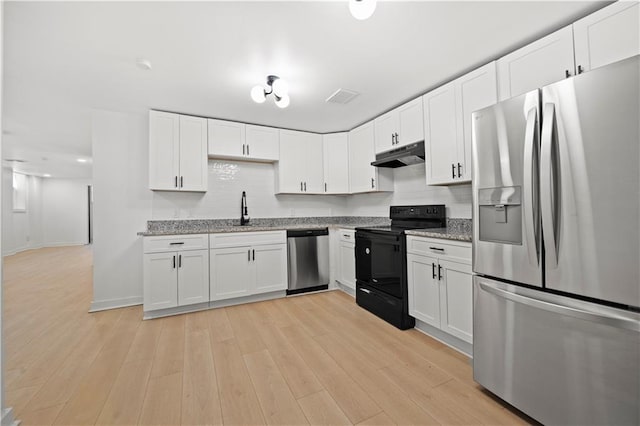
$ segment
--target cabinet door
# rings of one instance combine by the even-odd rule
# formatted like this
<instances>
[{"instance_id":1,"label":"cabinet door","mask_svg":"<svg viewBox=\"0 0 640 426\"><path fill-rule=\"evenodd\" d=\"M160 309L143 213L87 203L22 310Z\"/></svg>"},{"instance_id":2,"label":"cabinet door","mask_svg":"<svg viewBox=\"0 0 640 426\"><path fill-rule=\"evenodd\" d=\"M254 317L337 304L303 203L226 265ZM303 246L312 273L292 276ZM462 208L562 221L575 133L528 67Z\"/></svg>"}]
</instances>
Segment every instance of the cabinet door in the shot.
<instances>
[{"instance_id":1,"label":"cabinet door","mask_svg":"<svg viewBox=\"0 0 640 426\"><path fill-rule=\"evenodd\" d=\"M455 84L452 82L424 95L423 99L424 107L424 118L426 183L429 185L434 184L444 184L454 182L457 175L457 165L458 155L457 150L459 126L458 126Z\"/></svg>"},{"instance_id":2,"label":"cabinet door","mask_svg":"<svg viewBox=\"0 0 640 426\"><path fill-rule=\"evenodd\" d=\"M399 132L398 121L398 114L397 110L392 110L375 119L374 121L375 129L375 153L383 152L394 148L396 145L395 133Z\"/></svg>"},{"instance_id":3,"label":"cabinet door","mask_svg":"<svg viewBox=\"0 0 640 426\"><path fill-rule=\"evenodd\" d=\"M375 190L376 186L376 171L375 167L371 166L371 162L375 161L374 142L374 126L372 121L349 132L349 157L350 187L352 193L367 192L371 192Z\"/></svg>"},{"instance_id":4,"label":"cabinet door","mask_svg":"<svg viewBox=\"0 0 640 426\"><path fill-rule=\"evenodd\" d=\"M458 159L457 163L460 163L460 168L457 172L456 176L462 181L471 181L471 154L472 128L471 115L475 111L494 104L497 102L497 85L496 66L494 61L484 66L467 74L456 81L458 100L457 104L459 121L458 126L460 130L460 121L462 125L462 137L458 136Z\"/></svg>"},{"instance_id":5,"label":"cabinet door","mask_svg":"<svg viewBox=\"0 0 640 426\"><path fill-rule=\"evenodd\" d=\"M180 181L179 185L181 190L190 191L206 191L208 186L207 149L207 128L206 119L197 117L185 116L180 116Z\"/></svg>"},{"instance_id":6,"label":"cabinet door","mask_svg":"<svg viewBox=\"0 0 640 426\"><path fill-rule=\"evenodd\" d=\"M341 284L355 290L355 243L341 241L339 244L339 280Z\"/></svg>"},{"instance_id":7,"label":"cabinet door","mask_svg":"<svg viewBox=\"0 0 640 426\"><path fill-rule=\"evenodd\" d=\"M192 304L207 302L210 300L209 293L209 250L198 250L178 252L178 305L182 306Z\"/></svg>"},{"instance_id":8,"label":"cabinet door","mask_svg":"<svg viewBox=\"0 0 640 426\"><path fill-rule=\"evenodd\" d=\"M639 24L640 6L638 2L628 2L620 1L597 11L573 24L576 68L580 71L586 71L618 61L636 55L640 53L640 28Z\"/></svg>"},{"instance_id":9,"label":"cabinet door","mask_svg":"<svg viewBox=\"0 0 640 426\"><path fill-rule=\"evenodd\" d=\"M472 339L473 327L472 302L472 269L470 265L443 260L439 260L443 277L441 281L440 296L441 326L442 330L463 340L469 343L473 343Z\"/></svg>"},{"instance_id":10,"label":"cabinet door","mask_svg":"<svg viewBox=\"0 0 640 426\"><path fill-rule=\"evenodd\" d=\"M208 135L208 156L213 157L230 158L240 158L246 156L245 133L245 123L232 122L214 119L207 119Z\"/></svg>"},{"instance_id":11,"label":"cabinet door","mask_svg":"<svg viewBox=\"0 0 640 426\"><path fill-rule=\"evenodd\" d=\"M288 285L287 262L287 248L286 244L278 244L276 245L268 245L252 247L252 259L255 276L255 282L254 293L263 293L275 291L283 291L287 289Z\"/></svg>"},{"instance_id":12,"label":"cabinet door","mask_svg":"<svg viewBox=\"0 0 640 426\"><path fill-rule=\"evenodd\" d=\"M179 121L179 115L170 113L155 111L149 111L149 187L153 190L178 190L180 148Z\"/></svg>"},{"instance_id":13,"label":"cabinet door","mask_svg":"<svg viewBox=\"0 0 640 426\"><path fill-rule=\"evenodd\" d=\"M255 278L251 264L251 251L250 247L234 247L232 248L210 249L210 299L213 301L246 296L252 294Z\"/></svg>"},{"instance_id":14,"label":"cabinet door","mask_svg":"<svg viewBox=\"0 0 640 426\"><path fill-rule=\"evenodd\" d=\"M331 194L344 194L349 192L349 162L348 133L341 133L327 134L323 135L323 145L324 181L324 192Z\"/></svg>"},{"instance_id":15,"label":"cabinet door","mask_svg":"<svg viewBox=\"0 0 640 426\"><path fill-rule=\"evenodd\" d=\"M304 192L319 194L324 193L324 172L323 151L322 134L305 133L305 153L306 163L304 166Z\"/></svg>"},{"instance_id":16,"label":"cabinet door","mask_svg":"<svg viewBox=\"0 0 640 426\"><path fill-rule=\"evenodd\" d=\"M421 97L420 97L397 108L398 124L398 136L396 140L396 147L402 146L425 140L424 139L423 106Z\"/></svg>"},{"instance_id":17,"label":"cabinet door","mask_svg":"<svg viewBox=\"0 0 640 426\"><path fill-rule=\"evenodd\" d=\"M417 319L436 327L440 328L440 287L438 277L438 259L434 257L407 254L407 271L408 293L409 314Z\"/></svg>"},{"instance_id":18,"label":"cabinet door","mask_svg":"<svg viewBox=\"0 0 640 426\"><path fill-rule=\"evenodd\" d=\"M513 97L566 78L567 74L574 76L573 38L572 26L568 26L501 58L497 61L499 85L499 99L504 100Z\"/></svg>"},{"instance_id":19,"label":"cabinet door","mask_svg":"<svg viewBox=\"0 0 640 426\"><path fill-rule=\"evenodd\" d=\"M246 125L246 148L247 158L266 161L278 161L279 157L279 129L268 127L252 125Z\"/></svg>"},{"instance_id":20,"label":"cabinet door","mask_svg":"<svg viewBox=\"0 0 640 426\"><path fill-rule=\"evenodd\" d=\"M173 252L171 253L161 253L143 254L143 261L144 303L143 311L149 311L174 307L178 305L177 270L177 254Z\"/></svg>"},{"instance_id":21,"label":"cabinet door","mask_svg":"<svg viewBox=\"0 0 640 426\"><path fill-rule=\"evenodd\" d=\"M280 130L280 148L279 161L277 167L277 192L282 193L301 193L304 189L303 185L305 172L304 171L307 153L305 152L306 148L304 133L295 131Z\"/></svg>"}]
</instances>

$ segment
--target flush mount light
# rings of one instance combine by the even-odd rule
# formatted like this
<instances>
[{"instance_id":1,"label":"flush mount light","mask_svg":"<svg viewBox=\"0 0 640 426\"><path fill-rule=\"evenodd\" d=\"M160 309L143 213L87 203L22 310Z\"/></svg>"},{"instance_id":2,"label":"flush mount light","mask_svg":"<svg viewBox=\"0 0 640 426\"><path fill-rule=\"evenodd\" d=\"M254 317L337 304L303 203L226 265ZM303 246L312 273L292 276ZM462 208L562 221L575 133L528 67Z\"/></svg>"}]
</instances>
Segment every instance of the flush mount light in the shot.
<instances>
[{"instance_id":1,"label":"flush mount light","mask_svg":"<svg viewBox=\"0 0 640 426\"><path fill-rule=\"evenodd\" d=\"M353 17L359 20L365 20L372 16L376 8L376 0L349 0L349 8L351 13Z\"/></svg>"},{"instance_id":2,"label":"flush mount light","mask_svg":"<svg viewBox=\"0 0 640 426\"><path fill-rule=\"evenodd\" d=\"M51 174L46 174L46 173L41 176L45 177L51 177Z\"/></svg>"},{"instance_id":3,"label":"flush mount light","mask_svg":"<svg viewBox=\"0 0 640 426\"><path fill-rule=\"evenodd\" d=\"M286 108L290 103L290 99L288 95L288 84L282 79L274 75L269 75L267 78L267 89L260 85L254 86L251 91L251 97L255 103L263 103L268 95L273 94L275 98L275 104L281 108Z\"/></svg>"},{"instance_id":4,"label":"flush mount light","mask_svg":"<svg viewBox=\"0 0 640 426\"><path fill-rule=\"evenodd\" d=\"M143 58L137 58L136 60L136 64L139 69L147 71L147 70L151 70L152 68L151 62L147 59Z\"/></svg>"},{"instance_id":5,"label":"flush mount light","mask_svg":"<svg viewBox=\"0 0 640 426\"><path fill-rule=\"evenodd\" d=\"M88 162L87 161L87 159L83 158L77 158L77 162L84 163Z\"/></svg>"}]
</instances>

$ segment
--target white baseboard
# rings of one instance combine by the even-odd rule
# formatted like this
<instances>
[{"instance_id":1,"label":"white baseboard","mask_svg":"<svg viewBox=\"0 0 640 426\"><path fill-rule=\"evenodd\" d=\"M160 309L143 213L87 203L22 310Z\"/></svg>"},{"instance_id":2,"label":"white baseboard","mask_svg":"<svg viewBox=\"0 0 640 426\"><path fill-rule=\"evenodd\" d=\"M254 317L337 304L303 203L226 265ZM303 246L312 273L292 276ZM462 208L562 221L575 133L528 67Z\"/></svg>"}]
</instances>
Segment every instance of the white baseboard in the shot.
<instances>
[{"instance_id":1,"label":"white baseboard","mask_svg":"<svg viewBox=\"0 0 640 426\"><path fill-rule=\"evenodd\" d=\"M20 420L15 420L13 416L13 410L10 406L9 408L5 408L2 412L2 416L0 422L1 426L17 426L20 424Z\"/></svg>"},{"instance_id":2,"label":"white baseboard","mask_svg":"<svg viewBox=\"0 0 640 426\"><path fill-rule=\"evenodd\" d=\"M415 329L454 349L471 358L473 358L473 345L458 338L442 331L420 320L416 319Z\"/></svg>"},{"instance_id":3,"label":"white baseboard","mask_svg":"<svg viewBox=\"0 0 640 426\"><path fill-rule=\"evenodd\" d=\"M352 288L348 286L344 285L338 281L336 281L336 283L337 289L338 289L351 296L355 298L355 289Z\"/></svg>"},{"instance_id":4,"label":"white baseboard","mask_svg":"<svg viewBox=\"0 0 640 426\"><path fill-rule=\"evenodd\" d=\"M135 296L127 298L114 299L99 301L92 301L89 313L112 309L127 307L132 306L139 305L143 304L143 296Z\"/></svg>"}]
</instances>

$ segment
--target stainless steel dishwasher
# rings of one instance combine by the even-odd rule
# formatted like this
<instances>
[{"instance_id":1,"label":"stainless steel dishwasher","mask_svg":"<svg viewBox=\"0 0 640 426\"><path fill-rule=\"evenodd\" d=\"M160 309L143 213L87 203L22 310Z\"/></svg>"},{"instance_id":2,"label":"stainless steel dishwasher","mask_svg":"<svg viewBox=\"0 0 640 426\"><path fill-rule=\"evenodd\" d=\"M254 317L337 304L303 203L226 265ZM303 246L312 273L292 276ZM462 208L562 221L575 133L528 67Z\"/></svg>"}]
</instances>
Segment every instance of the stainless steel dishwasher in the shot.
<instances>
[{"instance_id":1,"label":"stainless steel dishwasher","mask_svg":"<svg viewBox=\"0 0 640 426\"><path fill-rule=\"evenodd\" d=\"M291 230L287 230L288 272L288 295L312 291L327 289L329 282L329 241L328 228L322 229L313 229Z\"/></svg>"}]
</instances>

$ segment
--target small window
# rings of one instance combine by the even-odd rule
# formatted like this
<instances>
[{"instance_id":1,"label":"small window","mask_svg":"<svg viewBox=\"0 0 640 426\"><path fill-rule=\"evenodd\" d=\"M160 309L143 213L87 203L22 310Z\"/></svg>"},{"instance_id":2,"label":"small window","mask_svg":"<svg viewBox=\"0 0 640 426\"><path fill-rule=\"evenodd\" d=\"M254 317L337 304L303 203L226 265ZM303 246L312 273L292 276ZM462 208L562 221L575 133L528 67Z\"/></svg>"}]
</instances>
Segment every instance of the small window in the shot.
<instances>
[{"instance_id":1,"label":"small window","mask_svg":"<svg viewBox=\"0 0 640 426\"><path fill-rule=\"evenodd\" d=\"M27 179L26 175L13 172L13 212L26 212L27 208Z\"/></svg>"}]
</instances>

